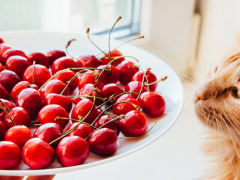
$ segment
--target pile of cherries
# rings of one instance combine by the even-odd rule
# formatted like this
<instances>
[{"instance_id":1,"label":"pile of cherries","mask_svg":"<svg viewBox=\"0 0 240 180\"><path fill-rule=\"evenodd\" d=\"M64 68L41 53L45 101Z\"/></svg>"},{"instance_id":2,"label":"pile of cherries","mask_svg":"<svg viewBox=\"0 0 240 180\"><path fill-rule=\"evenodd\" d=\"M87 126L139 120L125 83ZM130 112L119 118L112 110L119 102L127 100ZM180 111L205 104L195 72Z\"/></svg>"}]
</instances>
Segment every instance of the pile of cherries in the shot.
<instances>
[{"instance_id":1,"label":"pile of cherries","mask_svg":"<svg viewBox=\"0 0 240 180\"><path fill-rule=\"evenodd\" d=\"M75 59L68 57L64 51L56 50L50 51L46 55L40 52L34 52L28 55L21 50L16 49L7 44L0 38L0 158L0 169L9 169L17 167L20 163L22 159L31 169L41 169L50 166L56 158L62 166L73 166L83 164L88 157L90 152L103 157L114 155L118 148L118 139L129 139L142 137L149 132L147 119L145 114L151 117L159 117L164 113L165 107L165 102L162 96L155 91L157 87L157 83L166 79L166 76L158 81L155 75L149 70L143 71L136 64L131 61L127 61L123 55L116 49L110 52L106 52L100 59L93 55L85 55ZM121 131L124 137L117 137Z\"/></svg>"}]
</instances>

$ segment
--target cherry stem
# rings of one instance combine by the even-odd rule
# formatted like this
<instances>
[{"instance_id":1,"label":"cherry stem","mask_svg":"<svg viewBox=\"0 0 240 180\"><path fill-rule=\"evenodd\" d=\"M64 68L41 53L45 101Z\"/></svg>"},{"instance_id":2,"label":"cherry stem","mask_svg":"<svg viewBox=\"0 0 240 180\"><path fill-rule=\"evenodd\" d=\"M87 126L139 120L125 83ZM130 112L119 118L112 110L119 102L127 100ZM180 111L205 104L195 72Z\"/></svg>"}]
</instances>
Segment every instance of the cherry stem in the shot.
<instances>
[{"instance_id":1,"label":"cherry stem","mask_svg":"<svg viewBox=\"0 0 240 180\"><path fill-rule=\"evenodd\" d=\"M132 41L139 39L143 39L145 37L143 36L139 36L139 37L126 41L119 45L115 48L114 49L113 51L120 47L121 46Z\"/></svg>"},{"instance_id":2,"label":"cherry stem","mask_svg":"<svg viewBox=\"0 0 240 180\"><path fill-rule=\"evenodd\" d=\"M30 127L38 127L42 125L43 124L38 123L34 123L30 125L32 126Z\"/></svg>"},{"instance_id":3,"label":"cherry stem","mask_svg":"<svg viewBox=\"0 0 240 180\"><path fill-rule=\"evenodd\" d=\"M68 96L71 98L80 97L93 98L94 96L83 95L79 95L77 96ZM95 98L103 101L105 101L105 98L97 97Z\"/></svg>"},{"instance_id":4,"label":"cherry stem","mask_svg":"<svg viewBox=\"0 0 240 180\"><path fill-rule=\"evenodd\" d=\"M80 122L81 120L70 118L62 117L58 117L54 119L56 120L54 121L58 121L59 119L64 120L68 120ZM96 127L89 124L90 123L83 122L82 123L91 127L94 129L96 129Z\"/></svg>"},{"instance_id":5,"label":"cherry stem","mask_svg":"<svg viewBox=\"0 0 240 180\"><path fill-rule=\"evenodd\" d=\"M4 108L1 104L0 107L10 119L13 125L13 126L17 126L16 125L13 120L9 114L5 108L4 110Z\"/></svg>"},{"instance_id":6,"label":"cherry stem","mask_svg":"<svg viewBox=\"0 0 240 180\"><path fill-rule=\"evenodd\" d=\"M148 83L148 79L146 74L144 70L140 67L138 67L142 70L143 74L143 78L144 76L146 80L147 85ZM150 91L150 90L148 85L145 86L147 86L147 90ZM147 72L149 69L148 67Z\"/></svg>"},{"instance_id":7,"label":"cherry stem","mask_svg":"<svg viewBox=\"0 0 240 180\"><path fill-rule=\"evenodd\" d=\"M34 60L33 65L33 84L35 84L35 64L36 62Z\"/></svg>"},{"instance_id":8,"label":"cherry stem","mask_svg":"<svg viewBox=\"0 0 240 180\"><path fill-rule=\"evenodd\" d=\"M149 84L145 84L148 86L150 86L159 82L165 81L167 78L167 76L163 77L159 80L156 81Z\"/></svg>"},{"instance_id":9,"label":"cherry stem","mask_svg":"<svg viewBox=\"0 0 240 180\"><path fill-rule=\"evenodd\" d=\"M135 137L118 137L118 139L137 139L142 137L149 133L154 127L157 123L158 122L154 122L154 123L151 127L150 129L149 129L143 134L139 136Z\"/></svg>"},{"instance_id":10,"label":"cherry stem","mask_svg":"<svg viewBox=\"0 0 240 180\"><path fill-rule=\"evenodd\" d=\"M113 115L111 116L117 117L117 115L113 113L107 111L103 112L108 115Z\"/></svg>"},{"instance_id":11,"label":"cherry stem","mask_svg":"<svg viewBox=\"0 0 240 180\"><path fill-rule=\"evenodd\" d=\"M0 101L5 108L10 112L11 111L5 103L0 99Z\"/></svg>"},{"instance_id":12,"label":"cherry stem","mask_svg":"<svg viewBox=\"0 0 240 180\"><path fill-rule=\"evenodd\" d=\"M144 80L145 78L143 74L142 81L141 88L137 97L136 100L138 100L142 92L144 84ZM149 92L149 87L148 90ZM143 71L143 73L144 73L144 72Z\"/></svg>"},{"instance_id":13,"label":"cherry stem","mask_svg":"<svg viewBox=\"0 0 240 180\"><path fill-rule=\"evenodd\" d=\"M66 47L65 45L67 55L71 57L73 59L78 59L74 57L69 53L68 48L74 40L75 42L76 40L77 39L72 39L68 41Z\"/></svg>"}]
</instances>

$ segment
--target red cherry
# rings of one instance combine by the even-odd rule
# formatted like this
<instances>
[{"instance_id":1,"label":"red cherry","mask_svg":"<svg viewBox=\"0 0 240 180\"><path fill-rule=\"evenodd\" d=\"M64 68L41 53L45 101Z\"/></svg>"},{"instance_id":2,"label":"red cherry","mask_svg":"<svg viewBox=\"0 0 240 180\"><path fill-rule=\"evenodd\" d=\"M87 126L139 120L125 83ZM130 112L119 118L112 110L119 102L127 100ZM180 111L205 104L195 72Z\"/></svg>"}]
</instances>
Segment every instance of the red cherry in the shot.
<instances>
[{"instance_id":1,"label":"red cherry","mask_svg":"<svg viewBox=\"0 0 240 180\"><path fill-rule=\"evenodd\" d=\"M51 50L53 51L50 51L47 53L47 57L49 65L50 65L57 59L61 57L67 56L65 55L67 54L63 51L59 50Z\"/></svg>"},{"instance_id":2,"label":"red cherry","mask_svg":"<svg viewBox=\"0 0 240 180\"><path fill-rule=\"evenodd\" d=\"M30 129L28 127L21 125L19 125L17 126L12 127L8 130L7 131L5 135L5 139L6 141L10 141L16 143L21 149L25 143L32 137Z\"/></svg>"},{"instance_id":3,"label":"red cherry","mask_svg":"<svg viewBox=\"0 0 240 180\"><path fill-rule=\"evenodd\" d=\"M124 61L118 65L117 66L116 68L119 70L119 81L124 85L128 84L131 80L134 74L139 71L139 69L133 62L129 61Z\"/></svg>"},{"instance_id":4,"label":"red cherry","mask_svg":"<svg viewBox=\"0 0 240 180\"><path fill-rule=\"evenodd\" d=\"M62 136L63 132L63 131L62 127L58 124L54 123L48 123L44 124L37 128L33 135L33 137L37 137L48 143L52 142L53 141L61 136ZM59 141L56 142L51 145L55 148L56 148L59 142Z\"/></svg>"},{"instance_id":5,"label":"red cherry","mask_svg":"<svg viewBox=\"0 0 240 180\"><path fill-rule=\"evenodd\" d=\"M70 97L57 94L53 93L48 94L45 98L44 101L45 106L48 105L52 104L56 104L61 106L69 113L71 111L72 107L72 101Z\"/></svg>"},{"instance_id":6,"label":"red cherry","mask_svg":"<svg viewBox=\"0 0 240 180\"><path fill-rule=\"evenodd\" d=\"M8 58L6 62L6 69L10 70L14 72L15 72L21 79L26 69L31 65L27 60L25 57L19 56L12 56Z\"/></svg>"},{"instance_id":7,"label":"red cherry","mask_svg":"<svg viewBox=\"0 0 240 180\"><path fill-rule=\"evenodd\" d=\"M75 104L75 105L83 99L84 98L78 97L73 97L75 98L71 98L73 104Z\"/></svg>"},{"instance_id":8,"label":"red cherry","mask_svg":"<svg viewBox=\"0 0 240 180\"><path fill-rule=\"evenodd\" d=\"M87 84L81 89L80 90L78 94L79 96L83 95L81 96L93 96L93 93L95 89L97 93L96 96L101 98L102 96L101 91L97 88L95 88L93 84ZM103 101L99 99L96 99L96 104L99 105L103 103ZM93 101L93 98L91 97L86 98L89 99Z\"/></svg>"},{"instance_id":9,"label":"red cherry","mask_svg":"<svg viewBox=\"0 0 240 180\"><path fill-rule=\"evenodd\" d=\"M26 54L22 51L17 49L10 49L12 48L8 49L2 54L1 62L4 66L5 65L8 58L12 56L21 56L27 58Z\"/></svg>"},{"instance_id":10,"label":"red cherry","mask_svg":"<svg viewBox=\"0 0 240 180\"><path fill-rule=\"evenodd\" d=\"M16 167L19 166L20 163L22 158L21 155L21 151L19 147L19 146L12 142L6 141L1 141L0 144L0 169L11 169Z\"/></svg>"},{"instance_id":11,"label":"red cherry","mask_svg":"<svg viewBox=\"0 0 240 180\"><path fill-rule=\"evenodd\" d=\"M149 84L154 82L157 81L157 77L149 70L147 70L146 73L147 79ZM140 71L139 71L137 72L136 72L132 78L131 82L132 81L138 81L142 82L142 79L144 75L144 73ZM154 84L149 86L150 91L155 91L157 87L158 83L156 83ZM145 80L144 80L145 82L147 81Z\"/></svg>"},{"instance_id":12,"label":"red cherry","mask_svg":"<svg viewBox=\"0 0 240 180\"><path fill-rule=\"evenodd\" d=\"M0 122L0 141L3 141L5 137L6 129L6 128L5 124L1 121Z\"/></svg>"},{"instance_id":13,"label":"red cherry","mask_svg":"<svg viewBox=\"0 0 240 180\"><path fill-rule=\"evenodd\" d=\"M110 61L110 53L108 52L105 54L109 56L105 56L101 59L101 63L104 65L108 64ZM121 52L115 49L116 50L111 51L111 56L112 60L117 57L122 56L123 56ZM117 65L121 63L121 62L125 60L125 58L123 57L118 59L117 59L111 64L115 65L115 64Z\"/></svg>"},{"instance_id":14,"label":"red cherry","mask_svg":"<svg viewBox=\"0 0 240 180\"><path fill-rule=\"evenodd\" d=\"M30 84L29 82L25 81L21 81L15 85L11 92L11 98L15 103L17 100L17 98L20 92L24 89L28 88L32 88L38 90L38 86L37 86L34 84Z\"/></svg>"},{"instance_id":15,"label":"red cherry","mask_svg":"<svg viewBox=\"0 0 240 180\"><path fill-rule=\"evenodd\" d=\"M166 106L165 100L164 99L161 95L156 92L145 92L140 96L139 101L142 105L143 107L143 111L148 115L152 117L156 117L160 116L164 113Z\"/></svg>"},{"instance_id":16,"label":"red cherry","mask_svg":"<svg viewBox=\"0 0 240 180\"><path fill-rule=\"evenodd\" d=\"M14 127L13 126L11 119L8 117L10 116L13 120L16 125L23 125L29 128L30 128L31 124L31 119L27 111L21 107L14 107L9 113L9 116L5 116L3 120L4 124L5 124L7 129L12 128L10 127Z\"/></svg>"},{"instance_id":17,"label":"red cherry","mask_svg":"<svg viewBox=\"0 0 240 180\"><path fill-rule=\"evenodd\" d=\"M4 70L0 72L0 83L8 92L12 92L11 91L16 84L21 81L21 80L15 72L8 70Z\"/></svg>"},{"instance_id":18,"label":"red cherry","mask_svg":"<svg viewBox=\"0 0 240 180\"><path fill-rule=\"evenodd\" d=\"M102 91L103 97L108 98L112 95L114 94L114 96L116 96L122 93L124 93L124 90L123 89L120 85L112 83L110 84L108 84L103 87Z\"/></svg>"},{"instance_id":19,"label":"red cherry","mask_svg":"<svg viewBox=\"0 0 240 180\"><path fill-rule=\"evenodd\" d=\"M141 94L144 92L148 91L146 84L145 86L144 84L142 88L142 82L138 81L133 81L129 83L128 83L125 88L125 91L128 92L133 92L140 93L141 87L142 89ZM130 94L135 98L137 98L138 95L134 94Z\"/></svg>"},{"instance_id":20,"label":"red cherry","mask_svg":"<svg viewBox=\"0 0 240 180\"><path fill-rule=\"evenodd\" d=\"M7 90L0 84L0 98L8 100L10 99L10 96Z\"/></svg>"},{"instance_id":21,"label":"red cherry","mask_svg":"<svg viewBox=\"0 0 240 180\"><path fill-rule=\"evenodd\" d=\"M3 65L0 63L0 72L4 70L5 69Z\"/></svg>"},{"instance_id":22,"label":"red cherry","mask_svg":"<svg viewBox=\"0 0 240 180\"><path fill-rule=\"evenodd\" d=\"M142 108L142 105L135 99L129 94L125 94L118 98L118 100L114 103L118 105L114 105L113 109L113 113L117 115L120 115L128 113L128 112L136 109L133 105L126 103L117 104L117 103L124 102L129 102L134 104L141 108Z\"/></svg>"},{"instance_id":23,"label":"red cherry","mask_svg":"<svg viewBox=\"0 0 240 180\"><path fill-rule=\"evenodd\" d=\"M86 160L89 154L89 146L87 142L82 138L77 136L72 136L70 137L66 137L62 139L57 148L56 155L57 153L57 158L60 164L65 167L78 165L83 164Z\"/></svg>"},{"instance_id":24,"label":"red cherry","mask_svg":"<svg viewBox=\"0 0 240 180\"><path fill-rule=\"evenodd\" d=\"M62 57L54 61L51 67L52 69L52 74L54 74L59 71L70 67L71 68L72 66L72 68L76 67L74 68L78 67L77 63L72 59L68 57Z\"/></svg>"},{"instance_id":25,"label":"red cherry","mask_svg":"<svg viewBox=\"0 0 240 180\"><path fill-rule=\"evenodd\" d=\"M0 40L0 44L4 43L4 41L1 37Z\"/></svg>"},{"instance_id":26,"label":"red cherry","mask_svg":"<svg viewBox=\"0 0 240 180\"><path fill-rule=\"evenodd\" d=\"M113 119L114 119L114 116L110 115L105 115L101 116L95 123L94 125L97 129L98 128L103 125L104 125L103 128L108 128L114 130L114 131L118 136L119 134L119 129L117 121L114 121L105 125L104 124Z\"/></svg>"},{"instance_id":27,"label":"red cherry","mask_svg":"<svg viewBox=\"0 0 240 180\"><path fill-rule=\"evenodd\" d=\"M147 121L147 119L143 113L136 110L135 110L128 112L125 116L125 118L119 120L118 122L121 133L125 136L130 137L135 137L143 135L147 130L148 126Z\"/></svg>"},{"instance_id":28,"label":"red cherry","mask_svg":"<svg viewBox=\"0 0 240 180\"><path fill-rule=\"evenodd\" d=\"M101 61L98 59L93 55L87 55L83 56L80 56L78 60L77 59L77 63L81 63L82 65L82 67L90 67L95 68L101 65Z\"/></svg>"},{"instance_id":29,"label":"red cherry","mask_svg":"<svg viewBox=\"0 0 240 180\"><path fill-rule=\"evenodd\" d=\"M43 106L42 98L41 97L38 91L34 89L30 88L25 88L27 89L22 90L18 96L18 98L16 102L16 105L21 107L25 109L29 114L32 120L36 118L38 113Z\"/></svg>"},{"instance_id":30,"label":"red cherry","mask_svg":"<svg viewBox=\"0 0 240 180\"><path fill-rule=\"evenodd\" d=\"M47 68L49 67L48 60L49 59L45 56L46 55L40 52L34 52L30 54L29 54L27 59L30 64L34 64L33 63L35 60L36 64L39 64L45 66Z\"/></svg>"},{"instance_id":31,"label":"red cherry","mask_svg":"<svg viewBox=\"0 0 240 180\"><path fill-rule=\"evenodd\" d=\"M117 83L117 82L119 79L119 74L118 69L114 66L112 66L112 70L111 67L111 65L108 65L106 69L106 70L110 70L111 69L111 71L104 71L101 75L99 79L103 84L116 83ZM94 73L99 76L102 71L102 69L103 69L107 66L106 65L102 65L98 67L96 67L98 68L94 70ZM101 70L99 70L100 68Z\"/></svg>"},{"instance_id":32,"label":"red cherry","mask_svg":"<svg viewBox=\"0 0 240 180\"><path fill-rule=\"evenodd\" d=\"M117 150L118 149L117 140L117 136L115 132L111 129L107 128L103 128L94 132L90 137L88 141L90 149L91 152L100 156L110 156L114 154Z\"/></svg>"},{"instance_id":33,"label":"red cherry","mask_svg":"<svg viewBox=\"0 0 240 180\"><path fill-rule=\"evenodd\" d=\"M31 169L43 169L49 166L54 162L55 158L55 152L54 150L49 144L42 140L38 138L32 138L23 146L22 150L22 154L23 160L27 166L28 165Z\"/></svg>"},{"instance_id":34,"label":"red cherry","mask_svg":"<svg viewBox=\"0 0 240 180\"><path fill-rule=\"evenodd\" d=\"M60 73L56 75L53 79L57 79L67 84L67 82L71 80L75 75L75 73L74 72L70 70L66 70L66 71ZM70 86L68 86L71 92L75 90L78 84L78 78L76 78L68 85Z\"/></svg>"},{"instance_id":35,"label":"red cherry","mask_svg":"<svg viewBox=\"0 0 240 180\"><path fill-rule=\"evenodd\" d=\"M1 63L2 54L7 50L11 48L11 46L5 43L1 43L0 46L0 61Z\"/></svg>"},{"instance_id":36,"label":"red cherry","mask_svg":"<svg viewBox=\"0 0 240 180\"><path fill-rule=\"evenodd\" d=\"M84 74L80 76L78 84L78 88L81 89L82 89L84 85L89 84L94 84L95 86L96 80L96 79L93 73L86 73L88 74ZM102 90L102 89L104 85L103 83L99 81L97 85L98 89L101 90Z\"/></svg>"},{"instance_id":37,"label":"red cherry","mask_svg":"<svg viewBox=\"0 0 240 180\"><path fill-rule=\"evenodd\" d=\"M37 64L34 66L32 65L28 67L25 71L23 76L23 80L26 81L30 82L31 84L35 84L39 87L41 87L47 80L51 78L50 72L49 71L46 67L42 65ZM34 77L35 83L33 83L33 66L34 68Z\"/></svg>"},{"instance_id":38,"label":"red cherry","mask_svg":"<svg viewBox=\"0 0 240 180\"><path fill-rule=\"evenodd\" d=\"M53 104L45 106L41 109L38 115L38 120L39 120L41 124L52 123L57 123L63 128L65 127L68 122L68 120L58 119L58 117L60 117L69 118L69 114L67 112L62 106L54 104Z\"/></svg>"},{"instance_id":39,"label":"red cherry","mask_svg":"<svg viewBox=\"0 0 240 180\"><path fill-rule=\"evenodd\" d=\"M72 136L78 136L85 139L86 138L95 130L93 128L85 124L79 124L72 132L67 135ZM77 122L70 124L65 131L65 132L69 130L78 124Z\"/></svg>"},{"instance_id":40,"label":"red cherry","mask_svg":"<svg viewBox=\"0 0 240 180\"><path fill-rule=\"evenodd\" d=\"M7 100L3 99L0 100L10 109L10 110L14 108L15 106L13 103ZM0 110L0 120L3 120L6 114L5 113L1 108ZM4 105L0 102L0 105L7 111L8 111Z\"/></svg>"},{"instance_id":41,"label":"red cherry","mask_svg":"<svg viewBox=\"0 0 240 180\"><path fill-rule=\"evenodd\" d=\"M59 80L55 79L54 79L50 81L49 81L40 92L40 93L43 98L44 99L47 95L51 93L60 94L66 86L67 85L63 82ZM63 94L65 95L69 95L70 93L70 91L68 87L67 87Z\"/></svg>"}]
</instances>

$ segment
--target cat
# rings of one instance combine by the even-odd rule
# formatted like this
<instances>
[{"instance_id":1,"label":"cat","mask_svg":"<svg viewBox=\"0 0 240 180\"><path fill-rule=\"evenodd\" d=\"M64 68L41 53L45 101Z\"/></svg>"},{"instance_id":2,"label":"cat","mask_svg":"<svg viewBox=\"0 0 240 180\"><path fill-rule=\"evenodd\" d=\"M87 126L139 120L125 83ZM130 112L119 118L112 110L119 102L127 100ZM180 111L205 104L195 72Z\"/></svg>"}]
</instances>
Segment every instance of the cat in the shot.
<instances>
[{"instance_id":1,"label":"cat","mask_svg":"<svg viewBox=\"0 0 240 180\"><path fill-rule=\"evenodd\" d=\"M195 110L198 117L201 122L210 129L210 132L203 147L205 153L209 155L213 159L210 165L213 167L208 171L210 172L206 175L206 179L217 180L240 180L240 47L225 56L212 68L199 86L195 92Z\"/></svg>"}]
</instances>

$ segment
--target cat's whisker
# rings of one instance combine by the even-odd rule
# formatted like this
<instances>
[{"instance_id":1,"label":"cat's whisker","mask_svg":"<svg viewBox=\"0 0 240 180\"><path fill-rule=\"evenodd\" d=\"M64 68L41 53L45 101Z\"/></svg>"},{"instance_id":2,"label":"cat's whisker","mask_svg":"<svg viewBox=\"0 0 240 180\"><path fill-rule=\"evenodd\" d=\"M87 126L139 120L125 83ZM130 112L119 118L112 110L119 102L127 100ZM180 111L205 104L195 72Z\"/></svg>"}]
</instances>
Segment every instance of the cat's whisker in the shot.
<instances>
[{"instance_id":1,"label":"cat's whisker","mask_svg":"<svg viewBox=\"0 0 240 180\"><path fill-rule=\"evenodd\" d=\"M189 85L191 87L195 90L197 88L192 84L191 84L187 81L185 79L181 79L181 80L183 83L184 84L185 82L185 85Z\"/></svg>"},{"instance_id":2,"label":"cat's whisker","mask_svg":"<svg viewBox=\"0 0 240 180\"><path fill-rule=\"evenodd\" d=\"M190 80L190 81L194 83L195 86L197 86L197 83L190 77L182 73L178 72L176 73L179 75L181 75L185 77Z\"/></svg>"},{"instance_id":3,"label":"cat's whisker","mask_svg":"<svg viewBox=\"0 0 240 180\"><path fill-rule=\"evenodd\" d=\"M218 122L218 120L219 119L215 118L217 123L218 134L219 146L220 154L222 151L220 139L220 133L219 126L220 126ZM215 114L215 109L214 112Z\"/></svg>"}]
</instances>

